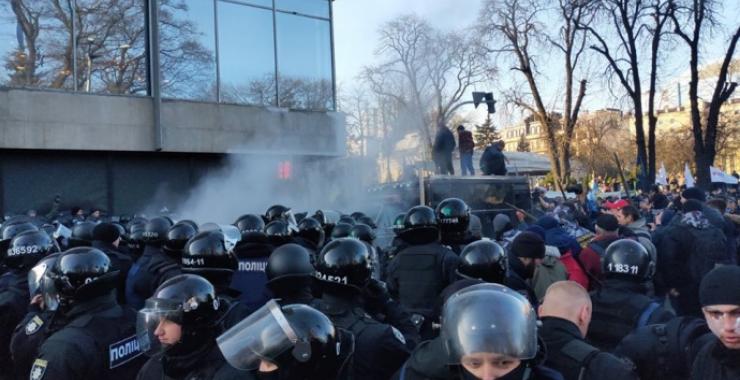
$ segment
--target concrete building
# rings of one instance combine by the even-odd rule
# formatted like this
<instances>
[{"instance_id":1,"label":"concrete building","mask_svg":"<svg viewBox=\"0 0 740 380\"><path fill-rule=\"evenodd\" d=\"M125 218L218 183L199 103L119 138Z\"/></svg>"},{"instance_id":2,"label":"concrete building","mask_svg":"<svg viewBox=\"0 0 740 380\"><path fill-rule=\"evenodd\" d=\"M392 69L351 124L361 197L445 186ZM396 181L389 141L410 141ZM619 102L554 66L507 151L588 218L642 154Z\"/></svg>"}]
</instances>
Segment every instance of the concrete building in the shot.
<instances>
[{"instance_id":1,"label":"concrete building","mask_svg":"<svg viewBox=\"0 0 740 380\"><path fill-rule=\"evenodd\" d=\"M68 0L66 9L58 10L43 2L32 2L13 10L8 1L0 5L0 143L0 212L7 214L48 207L55 194L61 194L65 206L100 207L112 214L137 213L165 186L174 197L184 195L207 173L221 168L227 153L274 157L276 175L285 161L315 162L345 154L344 116L336 111L331 0L151 0L109 1ZM294 176L301 173L297 162Z\"/></svg>"}]
</instances>

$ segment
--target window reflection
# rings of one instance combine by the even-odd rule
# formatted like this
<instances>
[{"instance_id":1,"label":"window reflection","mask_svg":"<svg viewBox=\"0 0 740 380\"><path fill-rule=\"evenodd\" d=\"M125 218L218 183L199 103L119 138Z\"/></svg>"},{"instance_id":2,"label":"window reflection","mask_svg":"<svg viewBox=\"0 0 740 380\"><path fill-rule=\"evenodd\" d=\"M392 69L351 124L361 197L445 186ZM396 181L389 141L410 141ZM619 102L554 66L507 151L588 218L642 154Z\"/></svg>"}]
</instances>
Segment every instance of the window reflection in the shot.
<instances>
[{"instance_id":1,"label":"window reflection","mask_svg":"<svg viewBox=\"0 0 740 380\"><path fill-rule=\"evenodd\" d=\"M333 109L331 48L330 25L328 21L281 13L277 13L277 29L278 67L280 86L279 103L282 107L317 110Z\"/></svg>"},{"instance_id":2,"label":"window reflection","mask_svg":"<svg viewBox=\"0 0 740 380\"><path fill-rule=\"evenodd\" d=\"M329 0L276 0L275 6L277 10L280 10L299 13L312 16L328 18L330 17L329 4Z\"/></svg>"},{"instance_id":3,"label":"window reflection","mask_svg":"<svg viewBox=\"0 0 740 380\"><path fill-rule=\"evenodd\" d=\"M161 89L162 97L197 100L216 101L216 75L214 2L210 0L160 0L160 55Z\"/></svg>"},{"instance_id":4,"label":"window reflection","mask_svg":"<svg viewBox=\"0 0 740 380\"><path fill-rule=\"evenodd\" d=\"M275 105L275 93L273 21L272 11L253 7L225 2L219 2L218 5L220 90L221 100L225 102L260 105Z\"/></svg>"},{"instance_id":5,"label":"window reflection","mask_svg":"<svg viewBox=\"0 0 740 380\"><path fill-rule=\"evenodd\" d=\"M261 6L269 8L273 8L272 0L231 0L231 1L243 3L253 5Z\"/></svg>"}]
</instances>

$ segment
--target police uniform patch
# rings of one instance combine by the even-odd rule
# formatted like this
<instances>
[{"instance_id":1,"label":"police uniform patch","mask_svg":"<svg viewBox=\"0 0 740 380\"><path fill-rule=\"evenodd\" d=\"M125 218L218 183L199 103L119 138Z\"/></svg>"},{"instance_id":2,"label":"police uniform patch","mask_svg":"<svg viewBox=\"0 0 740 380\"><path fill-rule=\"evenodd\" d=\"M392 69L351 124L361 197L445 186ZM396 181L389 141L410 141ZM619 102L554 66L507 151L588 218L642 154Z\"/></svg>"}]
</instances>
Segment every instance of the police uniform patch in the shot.
<instances>
[{"instance_id":1,"label":"police uniform patch","mask_svg":"<svg viewBox=\"0 0 740 380\"><path fill-rule=\"evenodd\" d=\"M113 369L125 364L143 354L138 340L136 335L134 335L125 339L110 345L109 346L109 369Z\"/></svg>"},{"instance_id":2,"label":"police uniform patch","mask_svg":"<svg viewBox=\"0 0 740 380\"><path fill-rule=\"evenodd\" d=\"M36 359L34 362L30 372L30 380L41 380L43 377L47 368L48 361L41 359Z\"/></svg>"},{"instance_id":3,"label":"police uniform patch","mask_svg":"<svg viewBox=\"0 0 740 380\"><path fill-rule=\"evenodd\" d=\"M44 323L44 321L38 316L34 316L31 321L28 322L25 327L25 331L26 335L31 335L37 332Z\"/></svg>"},{"instance_id":4,"label":"police uniform patch","mask_svg":"<svg viewBox=\"0 0 740 380\"><path fill-rule=\"evenodd\" d=\"M406 342L405 338L401 332L394 327L391 326L391 328L395 337L403 344L404 344L405 346Z\"/></svg>"}]
</instances>

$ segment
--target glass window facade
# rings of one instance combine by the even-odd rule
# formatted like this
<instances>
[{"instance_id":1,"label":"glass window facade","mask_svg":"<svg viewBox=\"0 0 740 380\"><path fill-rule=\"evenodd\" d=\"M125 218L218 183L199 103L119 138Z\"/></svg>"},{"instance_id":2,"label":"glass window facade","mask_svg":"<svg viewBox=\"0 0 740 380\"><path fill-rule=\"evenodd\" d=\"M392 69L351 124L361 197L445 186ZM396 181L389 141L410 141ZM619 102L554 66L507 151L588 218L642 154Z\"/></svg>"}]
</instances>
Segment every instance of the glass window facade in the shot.
<instances>
[{"instance_id":1,"label":"glass window facade","mask_svg":"<svg viewBox=\"0 0 740 380\"><path fill-rule=\"evenodd\" d=\"M329 0L159 0L159 31L160 91L165 98L258 105L276 105L295 109L318 110L334 110L333 50L331 32L331 5ZM126 95L149 95L150 89L147 0L16 0L0 0L0 86L49 88L71 91Z\"/></svg>"}]
</instances>

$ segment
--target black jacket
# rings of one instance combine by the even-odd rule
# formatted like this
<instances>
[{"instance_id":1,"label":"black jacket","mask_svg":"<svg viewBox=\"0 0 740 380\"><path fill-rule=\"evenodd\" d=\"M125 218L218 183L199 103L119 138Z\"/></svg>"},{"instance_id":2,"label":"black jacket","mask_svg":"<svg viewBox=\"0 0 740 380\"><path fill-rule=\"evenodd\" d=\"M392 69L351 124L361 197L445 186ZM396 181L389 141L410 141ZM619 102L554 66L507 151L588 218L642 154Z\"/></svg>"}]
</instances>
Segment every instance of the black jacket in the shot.
<instances>
[{"instance_id":1,"label":"black jacket","mask_svg":"<svg viewBox=\"0 0 740 380\"><path fill-rule=\"evenodd\" d=\"M228 364L215 344L211 344L191 354L177 357L157 356L150 358L143 367L136 378L138 380L249 380L256 379L250 372L237 370Z\"/></svg>"},{"instance_id":2,"label":"black jacket","mask_svg":"<svg viewBox=\"0 0 740 380\"><path fill-rule=\"evenodd\" d=\"M92 246L104 252L108 256L111 261L111 269L119 271L119 282L117 286L117 299L120 304L125 304L125 285L127 276L130 269L133 264L133 259L129 256L123 253L116 247L111 244L100 241L93 241Z\"/></svg>"},{"instance_id":3,"label":"black jacket","mask_svg":"<svg viewBox=\"0 0 740 380\"><path fill-rule=\"evenodd\" d=\"M740 379L740 350L731 350L726 348L717 338L707 344L699 353L694 361L691 380L705 380L709 379L716 380L735 380Z\"/></svg>"},{"instance_id":4,"label":"black jacket","mask_svg":"<svg viewBox=\"0 0 740 380\"><path fill-rule=\"evenodd\" d=\"M536 309L538 304L536 295L533 289L530 285L528 281L530 277L524 265L518 257L511 253L508 253L508 261L509 269L505 285L527 297L533 307Z\"/></svg>"},{"instance_id":5,"label":"black jacket","mask_svg":"<svg viewBox=\"0 0 740 380\"><path fill-rule=\"evenodd\" d=\"M0 276L0 370L0 380L6 375L12 378L14 367L10 359L11 357L9 348L13 332L17 324L22 320L28 309L29 300L27 273L16 269L11 269Z\"/></svg>"},{"instance_id":6,"label":"black jacket","mask_svg":"<svg viewBox=\"0 0 740 380\"><path fill-rule=\"evenodd\" d=\"M501 150L496 146L491 145L486 148L481 156L479 164L481 172L485 175L506 175L507 171L506 166L505 157Z\"/></svg>"},{"instance_id":7,"label":"black jacket","mask_svg":"<svg viewBox=\"0 0 740 380\"><path fill-rule=\"evenodd\" d=\"M179 263L167 255L158 247L147 245L144 249L143 253L132 266L128 274L126 282L126 300L128 305L137 310L142 308L146 299L152 296L156 289L165 281L181 273L180 267Z\"/></svg>"},{"instance_id":8,"label":"black jacket","mask_svg":"<svg viewBox=\"0 0 740 380\"><path fill-rule=\"evenodd\" d=\"M450 154L454 150L456 145L454 135L448 128L444 127L440 127L437 131L433 147L433 153L441 153Z\"/></svg>"},{"instance_id":9,"label":"black jacket","mask_svg":"<svg viewBox=\"0 0 740 380\"><path fill-rule=\"evenodd\" d=\"M554 317L545 317L541 319L543 324L539 331L542 338L548 350L548 354L545 364L561 373L565 380L584 380L595 379L610 380L608 379L620 380L639 379L628 364L611 354L601 351L585 342L577 326L568 320ZM595 350L586 354L586 358L581 361L577 353L581 350L590 349ZM585 377L580 377L582 370Z\"/></svg>"}]
</instances>

